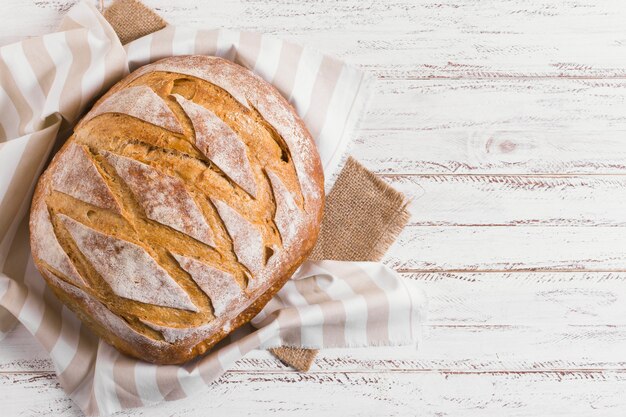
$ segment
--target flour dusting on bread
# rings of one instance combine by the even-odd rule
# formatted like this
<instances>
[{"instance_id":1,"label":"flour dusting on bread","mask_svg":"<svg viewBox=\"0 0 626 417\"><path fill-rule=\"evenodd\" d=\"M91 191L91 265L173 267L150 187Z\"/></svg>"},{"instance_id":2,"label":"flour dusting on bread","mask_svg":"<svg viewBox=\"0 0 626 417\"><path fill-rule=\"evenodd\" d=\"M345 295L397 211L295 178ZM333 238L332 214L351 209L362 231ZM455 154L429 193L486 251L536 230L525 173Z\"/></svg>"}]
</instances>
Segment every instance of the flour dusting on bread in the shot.
<instances>
[{"instance_id":1,"label":"flour dusting on bread","mask_svg":"<svg viewBox=\"0 0 626 417\"><path fill-rule=\"evenodd\" d=\"M161 306L184 309L194 311L199 311L187 294L161 266L140 246L96 231L61 213L60 217L80 250L91 263L101 277L108 283L115 294L128 299Z\"/></svg>"},{"instance_id":2,"label":"flour dusting on bread","mask_svg":"<svg viewBox=\"0 0 626 417\"><path fill-rule=\"evenodd\" d=\"M263 253L264 255L264 247L263 240L261 235L254 225L242 216L234 209L222 201L215 199L211 199L216 208L232 240L234 251L240 262L244 265L255 275L260 275L264 266Z\"/></svg>"},{"instance_id":3,"label":"flour dusting on bread","mask_svg":"<svg viewBox=\"0 0 626 417\"><path fill-rule=\"evenodd\" d=\"M74 143L70 143L65 151L59 154L59 160L52 174L52 187L56 190L69 195L77 199L99 207L111 210L120 213L120 208L113 195L110 189L95 166L91 158L82 146Z\"/></svg>"},{"instance_id":4,"label":"flour dusting on bread","mask_svg":"<svg viewBox=\"0 0 626 417\"><path fill-rule=\"evenodd\" d=\"M93 110L87 114L82 123L86 123L96 117L106 113L116 113L128 115L176 133L183 134L183 129L175 115L163 100L150 88L146 86L137 86L124 89L111 95L102 103Z\"/></svg>"},{"instance_id":5,"label":"flour dusting on bread","mask_svg":"<svg viewBox=\"0 0 626 417\"><path fill-rule=\"evenodd\" d=\"M166 344L162 342L146 336L136 331L124 320L112 312L102 303L84 291L59 279L47 271L44 276L55 286L61 289L76 299L98 317L101 326L105 329L132 342L142 345L146 344L151 345L158 349L163 349Z\"/></svg>"},{"instance_id":6,"label":"flour dusting on bread","mask_svg":"<svg viewBox=\"0 0 626 417\"><path fill-rule=\"evenodd\" d=\"M243 295L243 293L232 274L218 269L212 266L189 257L173 253L173 255L183 269L189 273L193 279L210 299L213 307L213 312L216 317L221 316L230 305Z\"/></svg>"},{"instance_id":7,"label":"flour dusting on bread","mask_svg":"<svg viewBox=\"0 0 626 417\"><path fill-rule=\"evenodd\" d=\"M181 105L192 122L195 135L195 145L208 159L214 163L230 178L252 196L256 197L256 184L246 152L246 146L234 131L222 120L209 110L179 95L173 95Z\"/></svg>"},{"instance_id":8,"label":"flour dusting on bread","mask_svg":"<svg viewBox=\"0 0 626 417\"><path fill-rule=\"evenodd\" d=\"M104 151L102 152L105 157L132 191L136 199L144 210L148 218L171 227L192 237L210 246L214 246L213 234L205 218L192 197L186 189L184 182L180 179L166 174L135 160Z\"/></svg>"},{"instance_id":9,"label":"flour dusting on bread","mask_svg":"<svg viewBox=\"0 0 626 417\"><path fill-rule=\"evenodd\" d=\"M181 363L207 351L230 332L252 319L281 287L312 250L319 228L324 201L322 169L314 142L291 106L274 88L243 67L217 57L189 56L168 58L140 68L113 87L83 119L38 182L31 210L31 245L34 262L62 301L108 342L125 353L152 362L164 364Z\"/></svg>"},{"instance_id":10,"label":"flour dusting on bread","mask_svg":"<svg viewBox=\"0 0 626 417\"><path fill-rule=\"evenodd\" d=\"M303 214L297 205L293 196L284 184L278 175L267 169L267 175L270 180L276 203L276 211L274 220L280 232L283 244L286 247L291 245L296 237L302 221Z\"/></svg>"},{"instance_id":11,"label":"flour dusting on bread","mask_svg":"<svg viewBox=\"0 0 626 417\"><path fill-rule=\"evenodd\" d=\"M195 56L179 56L165 59L139 69L129 76L132 80L153 71L173 72L196 77L209 82L222 88L235 98L238 102L246 107L256 109L267 122L278 132L287 144L292 155L294 164L305 199L305 205L314 204L323 197L323 189L310 176L312 166L320 164L319 157L312 139L293 109L275 88L250 71L240 66L217 57ZM322 175L320 166L318 175Z\"/></svg>"},{"instance_id":12,"label":"flour dusting on bread","mask_svg":"<svg viewBox=\"0 0 626 417\"><path fill-rule=\"evenodd\" d=\"M64 275L72 284L79 286L87 285L60 244L57 237L52 224L49 213L42 201L38 201L33 204L33 210L30 222L31 233L35 234L39 237L31 242L31 250L39 254L41 260ZM42 272L47 268L42 268Z\"/></svg>"}]
</instances>

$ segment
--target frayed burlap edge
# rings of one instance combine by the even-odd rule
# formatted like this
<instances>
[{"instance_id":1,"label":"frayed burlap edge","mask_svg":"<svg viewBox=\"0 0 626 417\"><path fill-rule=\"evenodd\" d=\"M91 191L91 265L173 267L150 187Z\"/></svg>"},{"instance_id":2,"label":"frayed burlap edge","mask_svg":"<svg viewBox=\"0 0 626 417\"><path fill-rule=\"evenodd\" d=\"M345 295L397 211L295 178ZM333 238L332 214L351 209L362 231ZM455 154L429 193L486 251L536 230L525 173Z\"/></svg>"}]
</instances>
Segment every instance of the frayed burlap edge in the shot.
<instances>
[{"instance_id":1,"label":"frayed burlap edge","mask_svg":"<svg viewBox=\"0 0 626 417\"><path fill-rule=\"evenodd\" d=\"M395 241L398 235L409 220L410 215L407 209L408 201L405 196L368 170L351 156L346 163L327 198L324 215L317 243L310 256L314 260L328 259L352 261L379 261Z\"/></svg>"},{"instance_id":2,"label":"frayed burlap edge","mask_svg":"<svg viewBox=\"0 0 626 417\"><path fill-rule=\"evenodd\" d=\"M166 26L167 22L152 10L137 0L115 0L103 13L104 17L111 25L118 36L122 44L126 44L134 40L160 30Z\"/></svg>"},{"instance_id":3,"label":"frayed burlap edge","mask_svg":"<svg viewBox=\"0 0 626 417\"><path fill-rule=\"evenodd\" d=\"M291 347L281 347L269 349L269 351L287 365L292 367L297 370L303 372L309 371L319 351L315 349L310 349Z\"/></svg>"},{"instance_id":4,"label":"frayed burlap edge","mask_svg":"<svg viewBox=\"0 0 626 417\"><path fill-rule=\"evenodd\" d=\"M353 261L378 261L382 258L409 220L410 215L406 207L408 202L403 194L394 189L360 164L350 156L343 168L326 200L325 213L317 243L310 257L314 260L327 259ZM104 11L104 16L118 35L122 45L161 29L168 24L152 10L136 0L117 0ZM290 347L282 347L269 350L284 363L300 371L309 371L319 350Z\"/></svg>"},{"instance_id":5,"label":"frayed burlap edge","mask_svg":"<svg viewBox=\"0 0 626 417\"><path fill-rule=\"evenodd\" d=\"M328 259L354 261L377 261L381 259L410 219L410 214L407 209L408 202L403 194L394 189L351 157L347 161L327 199L320 234L316 245L309 258L313 260ZM282 361L300 371L309 371L319 350L288 347L281 347L269 350Z\"/></svg>"}]
</instances>

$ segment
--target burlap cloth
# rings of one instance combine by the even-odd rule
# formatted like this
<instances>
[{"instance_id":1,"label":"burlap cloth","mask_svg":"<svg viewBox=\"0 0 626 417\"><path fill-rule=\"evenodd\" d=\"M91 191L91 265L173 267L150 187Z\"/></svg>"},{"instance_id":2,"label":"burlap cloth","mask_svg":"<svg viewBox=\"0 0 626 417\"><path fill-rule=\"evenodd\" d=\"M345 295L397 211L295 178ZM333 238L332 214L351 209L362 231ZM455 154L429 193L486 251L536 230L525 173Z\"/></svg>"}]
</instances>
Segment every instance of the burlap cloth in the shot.
<instances>
[{"instance_id":1,"label":"burlap cloth","mask_svg":"<svg viewBox=\"0 0 626 417\"><path fill-rule=\"evenodd\" d=\"M406 208L407 202L405 196L391 187L350 156L327 197L324 216L318 241L310 257L314 260L379 261L384 255L408 221L410 216ZM124 44L161 29L168 24L160 16L137 0L117 0L102 12ZM319 351L309 349L282 347L270 350L282 361L300 371L308 371Z\"/></svg>"}]
</instances>

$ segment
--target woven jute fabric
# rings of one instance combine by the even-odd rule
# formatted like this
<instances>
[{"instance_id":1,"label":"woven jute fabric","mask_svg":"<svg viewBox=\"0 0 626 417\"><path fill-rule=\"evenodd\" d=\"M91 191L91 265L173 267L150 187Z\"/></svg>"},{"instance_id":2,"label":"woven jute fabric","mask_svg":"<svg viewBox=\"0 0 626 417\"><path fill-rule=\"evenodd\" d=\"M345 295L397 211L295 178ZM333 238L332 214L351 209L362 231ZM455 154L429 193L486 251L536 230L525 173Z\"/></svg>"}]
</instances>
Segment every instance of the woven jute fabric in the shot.
<instances>
[{"instance_id":1,"label":"woven jute fabric","mask_svg":"<svg viewBox=\"0 0 626 417\"><path fill-rule=\"evenodd\" d=\"M126 44L134 40L164 28L168 23L152 10L137 0L116 0L104 11L103 15L113 28L118 36L122 44Z\"/></svg>"},{"instance_id":2,"label":"woven jute fabric","mask_svg":"<svg viewBox=\"0 0 626 417\"><path fill-rule=\"evenodd\" d=\"M337 179L333 188L327 197L323 221L317 243L310 257L314 260L326 259L352 261L379 261L384 255L408 221L410 217L405 196L394 189L360 164L350 156ZM309 370L318 352L317 350L299 348L281 347L270 351L284 362L301 371Z\"/></svg>"},{"instance_id":3,"label":"woven jute fabric","mask_svg":"<svg viewBox=\"0 0 626 417\"><path fill-rule=\"evenodd\" d=\"M406 208L407 202L405 196L391 187L356 161L349 157L326 200L324 216L318 241L310 257L314 260L377 261L381 259L408 221L410 216ZM103 14L117 33L123 44L161 29L166 25L165 21L153 11L136 0L116 0ZM269 350L285 363L300 371L308 371L317 355L317 350L287 347L282 347Z\"/></svg>"},{"instance_id":4,"label":"woven jute fabric","mask_svg":"<svg viewBox=\"0 0 626 417\"><path fill-rule=\"evenodd\" d=\"M310 257L312 260L380 261L410 218L407 208L407 201L404 195L393 188L359 163L350 156L327 197L323 221L317 243Z\"/></svg>"}]
</instances>

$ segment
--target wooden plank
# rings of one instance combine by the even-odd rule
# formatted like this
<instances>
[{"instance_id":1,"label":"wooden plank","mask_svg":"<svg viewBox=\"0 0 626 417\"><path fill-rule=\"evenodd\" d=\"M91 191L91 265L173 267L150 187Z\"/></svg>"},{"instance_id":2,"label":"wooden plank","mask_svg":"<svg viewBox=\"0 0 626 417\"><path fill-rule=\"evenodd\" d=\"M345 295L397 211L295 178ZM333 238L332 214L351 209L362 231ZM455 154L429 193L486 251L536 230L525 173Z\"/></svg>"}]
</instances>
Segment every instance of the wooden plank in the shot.
<instances>
[{"instance_id":1,"label":"wooden plank","mask_svg":"<svg viewBox=\"0 0 626 417\"><path fill-rule=\"evenodd\" d=\"M623 252L626 247L626 229L607 226L581 227L518 226L510 227L486 227L482 226L450 227L410 226L405 228L388 254L385 261L390 267L407 272L414 270L425 271L471 271L492 270L515 271L551 270L626 271L626 257Z\"/></svg>"},{"instance_id":2,"label":"wooden plank","mask_svg":"<svg viewBox=\"0 0 626 417\"><path fill-rule=\"evenodd\" d=\"M536 368L553 369L626 368L623 353L626 349L626 273L583 273L579 272L511 273L446 273L404 273L405 278L418 281L429 297L428 325L424 327L425 339L417 352L410 348L343 349L325 350L317 364L317 369L340 372L373 369L383 370L404 369L488 369L495 370ZM45 353L22 326L1 341L0 372L49 371L53 369ZM235 370L288 370L266 352L255 351L237 364Z\"/></svg>"},{"instance_id":3,"label":"wooden plank","mask_svg":"<svg viewBox=\"0 0 626 417\"><path fill-rule=\"evenodd\" d=\"M364 161L367 167L381 173L408 174L444 173L469 174L588 174L626 174L626 80L524 79L497 79L493 80L479 80L379 81L353 151L356 158Z\"/></svg>"},{"instance_id":4,"label":"wooden plank","mask_svg":"<svg viewBox=\"0 0 626 417\"><path fill-rule=\"evenodd\" d=\"M626 226L626 176L560 176L444 175L402 175L391 174L381 176L392 186L403 193L412 201L409 207L412 215L411 224L415 226L543 226Z\"/></svg>"},{"instance_id":5,"label":"wooden plank","mask_svg":"<svg viewBox=\"0 0 626 417\"><path fill-rule=\"evenodd\" d=\"M534 370L553 371L626 370L626 362L623 353L626 348L626 326L622 325L492 325L459 324L455 325L429 325L424 327L424 338L417 351L412 347L384 347L353 349L326 349L321 351L312 368L314 372L338 373L367 371L385 373L389 372L422 370L448 372L462 372L473 371L496 372ZM43 354L38 358L31 356L33 352L32 345L26 346L19 360L8 361L4 354L0 374L54 372L52 364ZM285 366L266 351L255 350L236 363L230 370L241 372L273 372L292 373L292 369Z\"/></svg>"},{"instance_id":6,"label":"wooden plank","mask_svg":"<svg viewBox=\"0 0 626 417\"><path fill-rule=\"evenodd\" d=\"M626 404L623 392L626 387L626 371L490 372L463 372L401 371L383 374L366 372L346 373L280 373L228 372L216 383L207 388L207 392L183 400L117 414L128 416L150 415L154 417L176 415L196 415L253 416L264 415L291 416L295 413L306 416L352 416L373 415L433 415L496 416L561 415L564 411L569 416L620 416ZM3 411L11 415L22 414L26 409L30 416L51 415L67 417L81 415L76 407L59 388L55 377L50 374L0 374L0 391L5 399L12 398L7 402L3 401Z\"/></svg>"},{"instance_id":7,"label":"wooden plank","mask_svg":"<svg viewBox=\"0 0 626 417\"><path fill-rule=\"evenodd\" d=\"M463 130L473 135L490 136L502 130L518 130L527 132L559 130L566 134L572 131L626 131L626 80L622 79L527 79L447 80L378 80L375 93L361 126L364 130L395 130L428 131L435 137L438 131ZM419 153L414 153L415 158L419 160Z\"/></svg>"},{"instance_id":8,"label":"wooden plank","mask_svg":"<svg viewBox=\"0 0 626 417\"><path fill-rule=\"evenodd\" d=\"M604 381L602 389L607 389L606 369L626 370L623 353L626 348L626 326L620 325L624 303L623 286L626 278L624 274L555 273L500 274L496 273L440 274L426 273L407 276L420 281L431 298L431 325L426 330L426 340L417 352L405 348L395 349L383 348L322 351L312 374L294 376L266 352L255 351L233 368L246 381L238 380L244 390L255 382L271 383L268 379L296 381L301 392L310 392L307 383L324 384L327 389L330 382L344 377L346 373L356 374L363 373L378 380L399 372L411 372L412 380L423 386L414 372L449 375L470 374L476 376L476 382L492 381L492 375L514 375L518 378L555 376ZM56 386L49 375L36 373L17 378L13 371L7 376L23 393L8 403L17 410L23 410L20 397L25 399L34 381L47 379ZM52 394L55 398L44 397L53 409L26 408L36 413L49 411L60 415L73 409L59 390L37 388L40 395ZM11 334L3 343L3 352L25 352L26 357L32 358L28 348L32 343L6 350L4 344L12 339ZM32 371L44 369L51 371L50 364L43 360L24 367ZM341 381L347 395L359 395L360 389ZM232 384L229 373L213 389L222 390ZM192 414L196 409L180 405L167 404L171 409ZM603 323L607 325L565 326L558 324L572 322ZM448 379L434 390L443 393L452 388ZM202 401L215 398L208 393L195 398ZM231 395L219 390L219 398ZM507 394L519 387L501 390ZM574 388L562 386L564 393ZM257 409L261 405L250 403L250 407ZM273 377L275 372L289 373ZM313 408L325 406L312 403ZM2 366L5 373L11 368ZM395 395L396 388L387 395ZM253 390L263 389L254 385Z\"/></svg>"},{"instance_id":9,"label":"wooden plank","mask_svg":"<svg viewBox=\"0 0 626 417\"><path fill-rule=\"evenodd\" d=\"M447 415L622 415L626 406L624 398L626 335L625 272L569 272L573 269L624 270L623 203L626 167L626 79L626 58L623 25L626 10L620 0L573 0L559 5L549 0L480 2L462 0L434 3L428 0L379 2L269 0L208 2L144 0L174 23L228 26L269 32L338 55L382 78L354 150L355 156L399 189L414 197L412 226L406 229L387 262L421 283L430 298L430 318L420 350L379 348L322 351L311 374L292 373L266 352L256 351L242 360L204 395L126 415L288 415ZM22 328L0 342L0 396L4 415L79 415L78 410L59 388L45 353ZM4 5L0 43L51 31L73 0L11 1ZM533 272L528 269L556 269L560 271Z\"/></svg>"},{"instance_id":10,"label":"wooden plank","mask_svg":"<svg viewBox=\"0 0 626 417\"><path fill-rule=\"evenodd\" d=\"M526 121L501 121L494 117L483 129L456 128L421 131L417 130L384 130L385 125L381 125L375 130L360 130L352 149L352 155L373 172L384 174L556 174L562 175L581 174L626 174L626 130L614 128L597 130L564 126L554 130L546 123L541 126L525 126ZM483 101L478 104L485 109L488 116L491 107L488 101ZM458 109L448 117L452 120L463 109ZM614 106L623 107L623 103L615 102ZM449 106L454 107L454 100L449 100ZM423 112L429 112L428 108L422 108ZM404 116L398 116L403 124ZM553 123L560 123L557 117ZM543 94L538 94L539 101Z\"/></svg>"},{"instance_id":11,"label":"wooden plank","mask_svg":"<svg viewBox=\"0 0 626 417\"><path fill-rule=\"evenodd\" d=\"M440 3L424 0L408 2L398 0L372 3L355 0L302 2L298 0L225 1L215 2L145 0L146 4L154 8L169 21L180 26L229 27L265 32L308 45L356 64L382 77L405 78L478 78L530 76L535 77L624 77L626 73L626 57L624 44L623 23L626 13L619 0L571 0L565 5L557 5L549 0L527 2L522 0L487 2L456 0ZM74 0L29 1L5 1L3 13L7 17L0 32L0 45L26 37L50 32L57 26L61 15ZM24 24L23 16L28 16L29 24Z\"/></svg>"},{"instance_id":12,"label":"wooden plank","mask_svg":"<svg viewBox=\"0 0 626 417\"><path fill-rule=\"evenodd\" d=\"M402 274L404 278L416 281L424 290L429 298L428 319L429 324L440 325L483 324L487 326L506 325L540 326L549 325L626 325L626 273L552 272L521 272L517 273L499 272L467 272L463 273L443 272L441 273L412 273Z\"/></svg>"}]
</instances>

